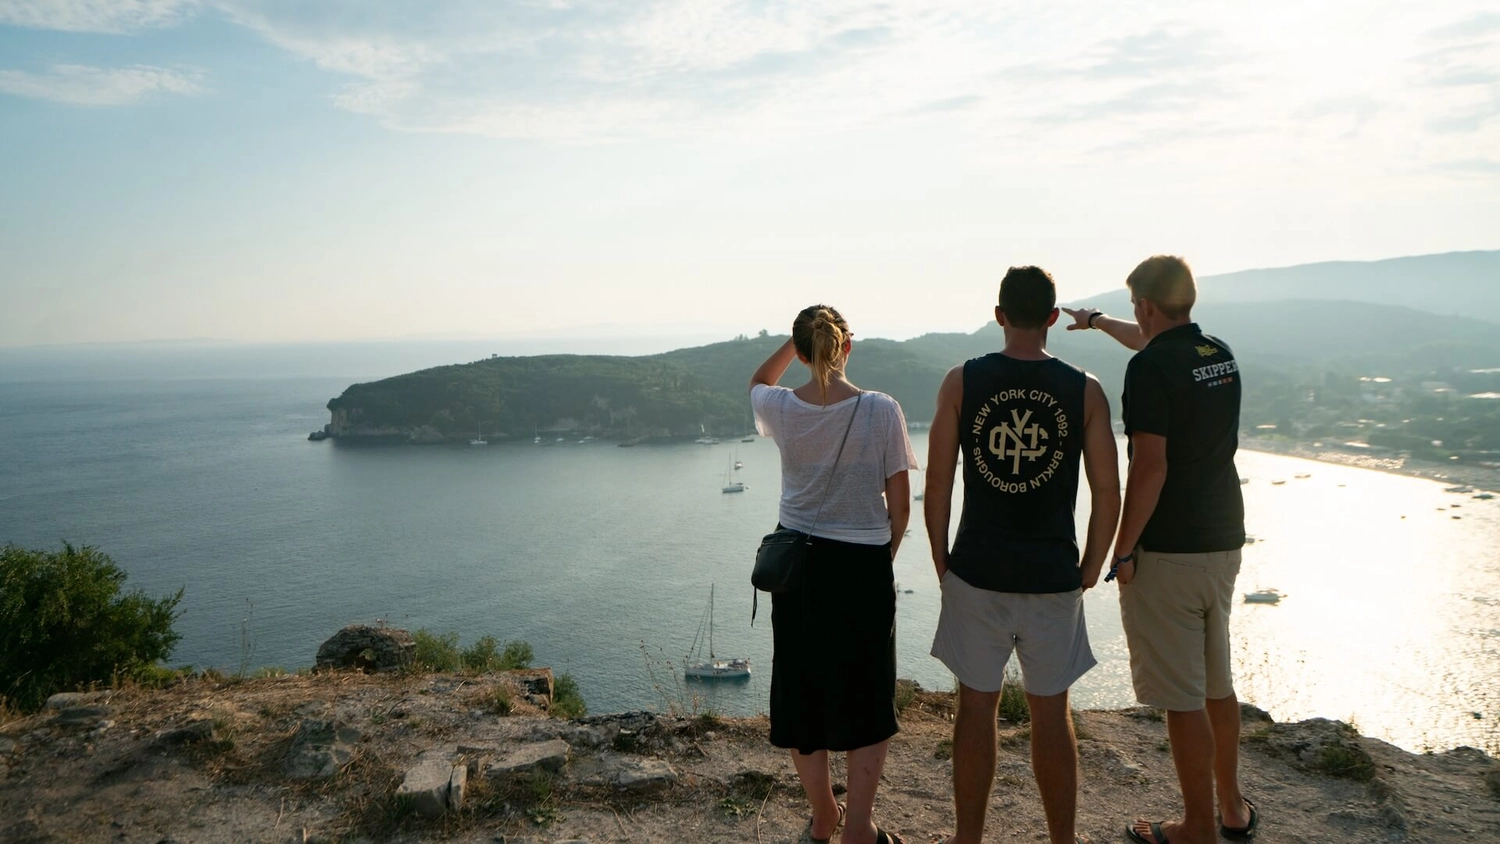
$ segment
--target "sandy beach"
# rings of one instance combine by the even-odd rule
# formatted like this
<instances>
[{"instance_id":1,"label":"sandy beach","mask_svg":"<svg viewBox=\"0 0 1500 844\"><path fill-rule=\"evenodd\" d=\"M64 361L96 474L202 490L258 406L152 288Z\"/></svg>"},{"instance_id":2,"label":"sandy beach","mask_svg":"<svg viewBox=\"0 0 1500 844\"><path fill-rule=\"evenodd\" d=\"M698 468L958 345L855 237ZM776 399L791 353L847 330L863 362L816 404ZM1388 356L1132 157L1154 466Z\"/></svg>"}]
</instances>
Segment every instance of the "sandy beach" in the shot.
<instances>
[{"instance_id":1,"label":"sandy beach","mask_svg":"<svg viewBox=\"0 0 1500 844\"><path fill-rule=\"evenodd\" d=\"M1428 479L1451 485L1470 487L1477 491L1500 493L1500 471L1470 464L1446 465L1396 456L1370 454L1325 447L1320 448L1304 443L1292 443L1256 437L1241 437L1240 448L1250 450Z\"/></svg>"}]
</instances>

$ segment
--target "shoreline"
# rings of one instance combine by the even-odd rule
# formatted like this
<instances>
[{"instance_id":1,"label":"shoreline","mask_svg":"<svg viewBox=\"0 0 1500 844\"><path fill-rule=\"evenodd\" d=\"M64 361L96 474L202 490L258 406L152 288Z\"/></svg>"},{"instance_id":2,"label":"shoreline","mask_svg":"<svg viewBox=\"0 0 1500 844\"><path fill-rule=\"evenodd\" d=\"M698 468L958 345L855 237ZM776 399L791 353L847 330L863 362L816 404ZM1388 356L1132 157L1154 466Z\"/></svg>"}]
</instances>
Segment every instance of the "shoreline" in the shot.
<instances>
[{"instance_id":1,"label":"shoreline","mask_svg":"<svg viewBox=\"0 0 1500 844\"><path fill-rule=\"evenodd\" d=\"M1410 458L1372 455L1327 448L1317 448L1304 443L1282 443L1252 437L1242 439L1238 445L1241 449L1298 458L1319 462L1424 479L1447 484L1471 487L1477 492L1500 493L1500 471L1466 464L1451 466L1414 460Z\"/></svg>"}]
</instances>

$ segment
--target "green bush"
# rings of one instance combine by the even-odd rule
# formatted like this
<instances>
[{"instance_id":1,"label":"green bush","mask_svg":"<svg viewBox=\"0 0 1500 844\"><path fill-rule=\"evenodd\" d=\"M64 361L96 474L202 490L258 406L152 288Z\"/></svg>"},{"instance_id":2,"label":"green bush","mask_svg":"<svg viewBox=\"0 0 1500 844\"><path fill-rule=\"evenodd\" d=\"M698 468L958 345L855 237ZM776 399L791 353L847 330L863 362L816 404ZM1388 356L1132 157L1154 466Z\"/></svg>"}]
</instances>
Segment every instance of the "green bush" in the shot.
<instances>
[{"instance_id":1,"label":"green bush","mask_svg":"<svg viewBox=\"0 0 1500 844\"><path fill-rule=\"evenodd\" d=\"M142 671L168 657L181 637L173 628L183 592L153 600L139 590L121 594L126 575L109 557L91 546L76 547L65 543L61 551L34 551L7 544L0 552L0 694L24 712L39 708L50 694L105 682Z\"/></svg>"},{"instance_id":2,"label":"green bush","mask_svg":"<svg viewBox=\"0 0 1500 844\"><path fill-rule=\"evenodd\" d=\"M532 645L524 641L507 641L502 650L493 636L485 635L460 653L460 660L465 670L476 672L490 672L514 670L529 668L533 657Z\"/></svg>"},{"instance_id":3,"label":"green bush","mask_svg":"<svg viewBox=\"0 0 1500 844\"><path fill-rule=\"evenodd\" d=\"M582 717L587 714L587 708L579 690L578 683L566 672L555 677L550 713L556 717L569 719Z\"/></svg>"},{"instance_id":4,"label":"green bush","mask_svg":"<svg viewBox=\"0 0 1500 844\"><path fill-rule=\"evenodd\" d=\"M529 668L533 658L533 647L524 640L508 641L502 646L493 636L485 635L466 648L460 648L458 633L437 634L425 629L419 629L412 634L416 645L413 668L420 671L441 672L465 672L485 673Z\"/></svg>"},{"instance_id":5,"label":"green bush","mask_svg":"<svg viewBox=\"0 0 1500 844\"><path fill-rule=\"evenodd\" d=\"M1030 719L1029 707L1020 673L1013 668L1008 668L1004 677L998 707L999 717L1013 724L1029 723Z\"/></svg>"},{"instance_id":6,"label":"green bush","mask_svg":"<svg viewBox=\"0 0 1500 844\"><path fill-rule=\"evenodd\" d=\"M425 629L418 629L413 635L415 643L414 667L420 670L436 672L454 672L460 670L461 658L458 646L458 637L456 633L435 634Z\"/></svg>"}]
</instances>

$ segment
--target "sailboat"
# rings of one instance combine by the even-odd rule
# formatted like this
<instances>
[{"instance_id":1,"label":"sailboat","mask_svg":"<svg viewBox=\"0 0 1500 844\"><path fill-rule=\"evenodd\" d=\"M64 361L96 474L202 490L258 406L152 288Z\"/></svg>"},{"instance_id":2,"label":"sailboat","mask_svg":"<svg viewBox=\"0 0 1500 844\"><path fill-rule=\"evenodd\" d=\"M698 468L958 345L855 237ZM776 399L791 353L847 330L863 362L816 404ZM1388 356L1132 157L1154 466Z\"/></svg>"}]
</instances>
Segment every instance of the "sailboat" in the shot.
<instances>
[{"instance_id":1,"label":"sailboat","mask_svg":"<svg viewBox=\"0 0 1500 844\"><path fill-rule=\"evenodd\" d=\"M714 625L713 613L714 607L714 590L711 584L709 605L703 617L691 648L685 658L684 669L684 676L699 679L737 679L748 678L751 672L749 659L740 657L728 658L716 658L713 639ZM708 659L703 661L701 651L705 637L705 630L709 654Z\"/></svg>"},{"instance_id":2,"label":"sailboat","mask_svg":"<svg viewBox=\"0 0 1500 844\"><path fill-rule=\"evenodd\" d=\"M470 446L485 446L489 443L482 437L482 423L478 423L478 431L475 438L470 440Z\"/></svg>"},{"instance_id":3,"label":"sailboat","mask_svg":"<svg viewBox=\"0 0 1500 844\"><path fill-rule=\"evenodd\" d=\"M534 445L541 445L543 441L539 434L539 426L534 422L534 439L533 441Z\"/></svg>"},{"instance_id":4,"label":"sailboat","mask_svg":"<svg viewBox=\"0 0 1500 844\"><path fill-rule=\"evenodd\" d=\"M732 460L731 467L727 467L724 477L724 484L721 491L724 493L737 493L744 492L747 488L743 482L730 480L733 469L740 468L736 465L734 465Z\"/></svg>"}]
</instances>

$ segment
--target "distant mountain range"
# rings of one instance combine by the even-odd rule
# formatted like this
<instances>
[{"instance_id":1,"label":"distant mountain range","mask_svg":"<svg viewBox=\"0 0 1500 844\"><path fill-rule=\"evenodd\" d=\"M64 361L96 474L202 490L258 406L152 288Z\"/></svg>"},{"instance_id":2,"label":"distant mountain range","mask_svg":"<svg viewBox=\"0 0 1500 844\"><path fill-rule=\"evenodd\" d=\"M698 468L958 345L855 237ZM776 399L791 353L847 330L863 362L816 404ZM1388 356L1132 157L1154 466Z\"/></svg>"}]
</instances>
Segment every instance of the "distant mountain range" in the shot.
<instances>
[{"instance_id":1,"label":"distant mountain range","mask_svg":"<svg viewBox=\"0 0 1500 844\"><path fill-rule=\"evenodd\" d=\"M1199 300L1205 304L1299 300L1333 300L1399 306L1441 315L1459 315L1500 324L1500 250L1443 253L1364 262L1325 262L1280 268L1248 270L1199 278ZM1129 300L1123 289L1093 297L1083 302L1118 311Z\"/></svg>"},{"instance_id":2,"label":"distant mountain range","mask_svg":"<svg viewBox=\"0 0 1500 844\"><path fill-rule=\"evenodd\" d=\"M1302 384L1321 384L1326 374L1408 376L1447 370L1500 367L1500 251L1441 254L1365 263L1338 262L1230 274L1202 279L1195 319L1234 349L1246 374L1246 418L1280 414ZM751 427L746 388L750 372L785 339L784 335L736 340L641 357L557 355L493 358L469 364L439 367L351 387L327 405L334 415L326 431L335 437L405 439L418 442L466 441L480 429L496 436L530 437L537 430L629 438L669 438L745 432ZM950 367L1003 346L1002 332L993 322L972 333L928 334L905 341L859 340L848 371L855 383L891 394L901 402L911 420L930 419L937 385ZM1111 398L1118 396L1129 352L1097 331L1064 331L1065 316L1048 338L1051 351L1099 376ZM1124 289L1083 301L1122 317L1131 313ZM796 365L785 381L794 383L806 375Z\"/></svg>"}]
</instances>

